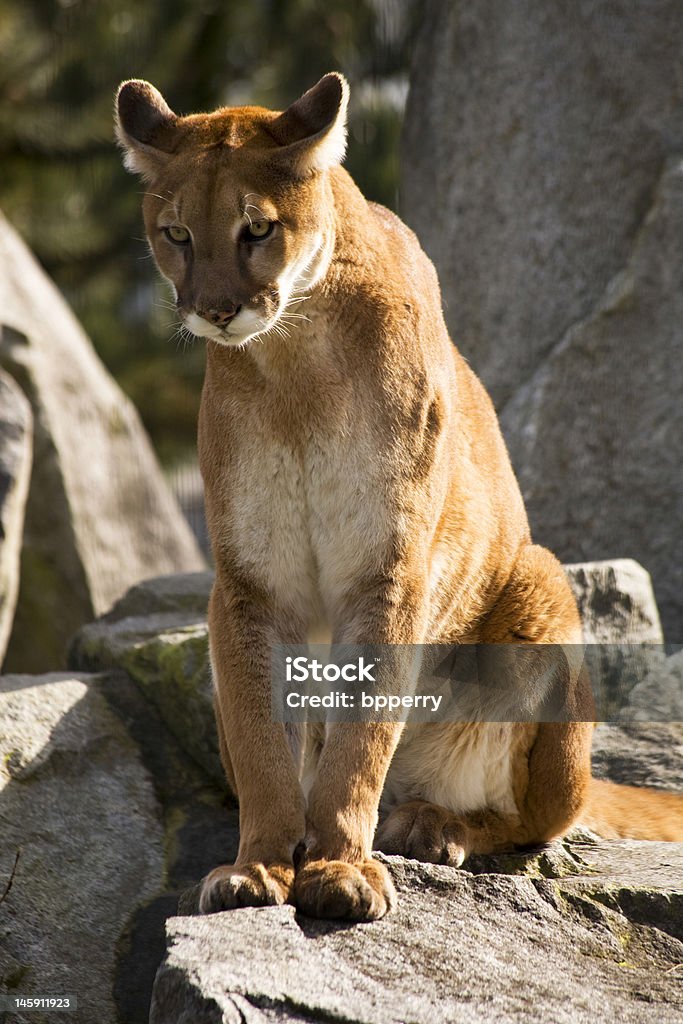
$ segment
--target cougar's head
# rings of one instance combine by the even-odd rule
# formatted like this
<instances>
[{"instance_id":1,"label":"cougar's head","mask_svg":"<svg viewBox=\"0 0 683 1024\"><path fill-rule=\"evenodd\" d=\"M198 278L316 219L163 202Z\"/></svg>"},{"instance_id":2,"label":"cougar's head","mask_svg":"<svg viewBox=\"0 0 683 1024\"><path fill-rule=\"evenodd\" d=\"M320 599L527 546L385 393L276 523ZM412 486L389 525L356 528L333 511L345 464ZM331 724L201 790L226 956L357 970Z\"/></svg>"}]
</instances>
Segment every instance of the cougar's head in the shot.
<instances>
[{"instance_id":1,"label":"cougar's head","mask_svg":"<svg viewBox=\"0 0 683 1024\"><path fill-rule=\"evenodd\" d=\"M141 176L149 189L144 194L143 208L146 231L159 269L173 287L179 314L191 333L234 347L276 327L294 300L314 287L327 270L332 246L332 208L326 170L343 159L348 88L343 76L331 72L281 114L258 107L222 108L210 114L176 115L153 85L139 80L124 81L117 92L116 125L127 168Z\"/></svg>"}]
</instances>

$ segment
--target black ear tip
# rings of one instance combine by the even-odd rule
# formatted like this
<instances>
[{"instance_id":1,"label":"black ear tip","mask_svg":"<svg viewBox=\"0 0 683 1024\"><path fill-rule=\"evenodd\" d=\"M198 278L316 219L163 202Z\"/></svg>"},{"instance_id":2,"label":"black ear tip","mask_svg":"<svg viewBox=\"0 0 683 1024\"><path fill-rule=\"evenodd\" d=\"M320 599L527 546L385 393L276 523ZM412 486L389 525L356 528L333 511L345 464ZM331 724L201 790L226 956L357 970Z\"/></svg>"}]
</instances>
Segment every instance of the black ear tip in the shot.
<instances>
[{"instance_id":1,"label":"black ear tip","mask_svg":"<svg viewBox=\"0 0 683 1024\"><path fill-rule=\"evenodd\" d=\"M147 83L140 80L125 80L119 86L117 92L117 102L125 102L125 100L139 94Z\"/></svg>"},{"instance_id":2,"label":"black ear tip","mask_svg":"<svg viewBox=\"0 0 683 1024\"><path fill-rule=\"evenodd\" d=\"M121 83L117 91L116 100L116 106L118 110L122 115L130 111L142 102L150 103L156 105L155 100L158 95L157 90L149 83L142 80L128 80Z\"/></svg>"},{"instance_id":3,"label":"black ear tip","mask_svg":"<svg viewBox=\"0 0 683 1024\"><path fill-rule=\"evenodd\" d=\"M133 102L133 94L132 83L126 82L120 85L116 95L115 107L121 122L125 122L127 114L130 112Z\"/></svg>"},{"instance_id":4,"label":"black ear tip","mask_svg":"<svg viewBox=\"0 0 683 1024\"><path fill-rule=\"evenodd\" d=\"M335 71L327 74L320 80L317 87L324 91L330 101L340 104L348 98L349 88L347 81L341 73Z\"/></svg>"},{"instance_id":5,"label":"black ear tip","mask_svg":"<svg viewBox=\"0 0 683 1024\"><path fill-rule=\"evenodd\" d=\"M147 81L134 79L123 82L119 87L116 98L116 110L120 126L133 137L143 142L149 141L152 135L161 124L175 119L175 115L157 89Z\"/></svg>"}]
</instances>

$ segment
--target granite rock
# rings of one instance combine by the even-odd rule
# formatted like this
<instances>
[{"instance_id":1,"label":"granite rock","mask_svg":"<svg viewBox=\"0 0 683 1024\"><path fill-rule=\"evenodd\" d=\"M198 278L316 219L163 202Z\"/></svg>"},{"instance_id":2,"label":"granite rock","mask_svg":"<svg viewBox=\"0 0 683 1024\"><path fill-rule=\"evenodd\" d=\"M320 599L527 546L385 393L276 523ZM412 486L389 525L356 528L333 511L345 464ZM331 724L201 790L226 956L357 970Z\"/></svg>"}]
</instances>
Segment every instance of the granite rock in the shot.
<instances>
[{"instance_id":1,"label":"granite rock","mask_svg":"<svg viewBox=\"0 0 683 1024\"><path fill-rule=\"evenodd\" d=\"M585 561L598 551L608 558L624 555L637 559L652 575L667 640L680 643L683 610L683 479L680 470L683 453L683 361L680 357L683 317L683 84L680 61L683 27L677 0L639 4L585 0L580 5L524 0L508 6L485 0L461 4L438 0L424 6L415 43L403 142L401 209L437 266L451 335L493 396L527 506L535 539L567 562Z\"/></svg>"},{"instance_id":2,"label":"granite rock","mask_svg":"<svg viewBox=\"0 0 683 1024\"><path fill-rule=\"evenodd\" d=\"M72 643L69 658L70 667L86 671L100 671L114 668L123 669L156 708L175 739L215 782L223 783L225 778L219 757L213 705L213 691L208 650L207 605L213 578L211 573L175 574L148 580L133 588L104 616L80 630Z\"/></svg>"},{"instance_id":3,"label":"granite rock","mask_svg":"<svg viewBox=\"0 0 683 1024\"><path fill-rule=\"evenodd\" d=\"M399 911L376 923L352 926L303 918L292 907L241 909L206 917L181 917L167 922L168 951L155 983L149 1024L177 1024L342 1021L352 1024L465 1024L488 1021L590 1024L596 1020L618 1024L675 1024L683 1012L683 992L678 974L683 956L683 847L678 844L650 844L646 851L633 849L647 844L614 843L601 847L575 842L566 844L565 856L573 867L557 879L538 872L532 858L518 864L519 874L509 874L510 864L489 859L486 872L480 874L387 857L398 892Z\"/></svg>"},{"instance_id":4,"label":"granite rock","mask_svg":"<svg viewBox=\"0 0 683 1024\"><path fill-rule=\"evenodd\" d=\"M30 407L21 390L8 375L0 371L0 667L3 661L13 622L19 587L20 565L25 507L29 484L32 455L32 417Z\"/></svg>"},{"instance_id":5,"label":"granite rock","mask_svg":"<svg viewBox=\"0 0 683 1024\"><path fill-rule=\"evenodd\" d=\"M78 627L103 612L136 581L159 573L200 569L205 564L190 530L166 484L136 410L108 374L65 301L5 219L0 216L0 366L16 380L31 404L34 422L33 466L26 509L19 598L5 671L42 672L65 666L66 644Z\"/></svg>"},{"instance_id":6,"label":"granite rock","mask_svg":"<svg viewBox=\"0 0 683 1024\"><path fill-rule=\"evenodd\" d=\"M40 676L0 676L0 904L0 993L72 995L78 999L78 1019L87 1024L119 1024L113 992L117 969L117 944L134 910L157 893L163 881L164 855L161 815L150 777L124 727L105 702L96 676L52 674ZM30 1024L45 1024L54 1014L33 1012L24 1018Z\"/></svg>"}]
</instances>

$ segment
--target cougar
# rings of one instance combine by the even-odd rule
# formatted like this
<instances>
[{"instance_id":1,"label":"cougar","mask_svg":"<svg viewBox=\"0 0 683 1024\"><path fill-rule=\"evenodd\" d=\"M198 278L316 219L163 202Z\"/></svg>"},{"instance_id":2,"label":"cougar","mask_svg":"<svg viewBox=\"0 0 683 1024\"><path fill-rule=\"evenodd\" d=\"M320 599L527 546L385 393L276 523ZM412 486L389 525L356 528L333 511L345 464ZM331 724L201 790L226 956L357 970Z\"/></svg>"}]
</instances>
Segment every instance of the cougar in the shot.
<instances>
[{"instance_id":1,"label":"cougar","mask_svg":"<svg viewBox=\"0 0 683 1024\"><path fill-rule=\"evenodd\" d=\"M152 85L138 79L122 83L117 96L117 130L127 166L148 184L143 203L146 232L159 270L171 285L186 330L206 341L207 361L197 440L216 572L208 613L218 735L227 778L239 800L240 844L236 862L216 867L202 882L201 910L291 902L308 915L356 920L378 919L395 905L395 891L385 864L371 858L373 847L431 862L460 865L466 857L549 841L580 820L604 836L683 840L683 797L591 780L591 722L580 720L590 698L583 676L566 673L567 698L576 720L544 722L328 722L313 738L274 720L271 704L271 653L274 643L300 644L322 619L338 644L580 644L580 617L561 565L549 551L533 543L519 490L489 396L448 337L435 270L413 234L391 211L366 200L343 167L348 86L342 75L331 72L282 113L250 105L178 117Z\"/></svg>"}]
</instances>

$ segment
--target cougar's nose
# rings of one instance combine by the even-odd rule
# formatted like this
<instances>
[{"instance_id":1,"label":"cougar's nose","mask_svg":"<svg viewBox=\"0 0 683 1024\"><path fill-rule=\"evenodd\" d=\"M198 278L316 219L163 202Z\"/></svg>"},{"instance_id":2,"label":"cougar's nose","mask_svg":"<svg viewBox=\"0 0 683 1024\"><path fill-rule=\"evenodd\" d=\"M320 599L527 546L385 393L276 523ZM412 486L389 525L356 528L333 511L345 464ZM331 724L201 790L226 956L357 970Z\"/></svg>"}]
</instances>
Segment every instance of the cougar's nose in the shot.
<instances>
[{"instance_id":1,"label":"cougar's nose","mask_svg":"<svg viewBox=\"0 0 683 1024\"><path fill-rule=\"evenodd\" d=\"M213 325L219 327L225 327L239 312L242 306L232 303L225 303L222 310L215 309L203 310L197 310L198 315L206 320Z\"/></svg>"}]
</instances>

